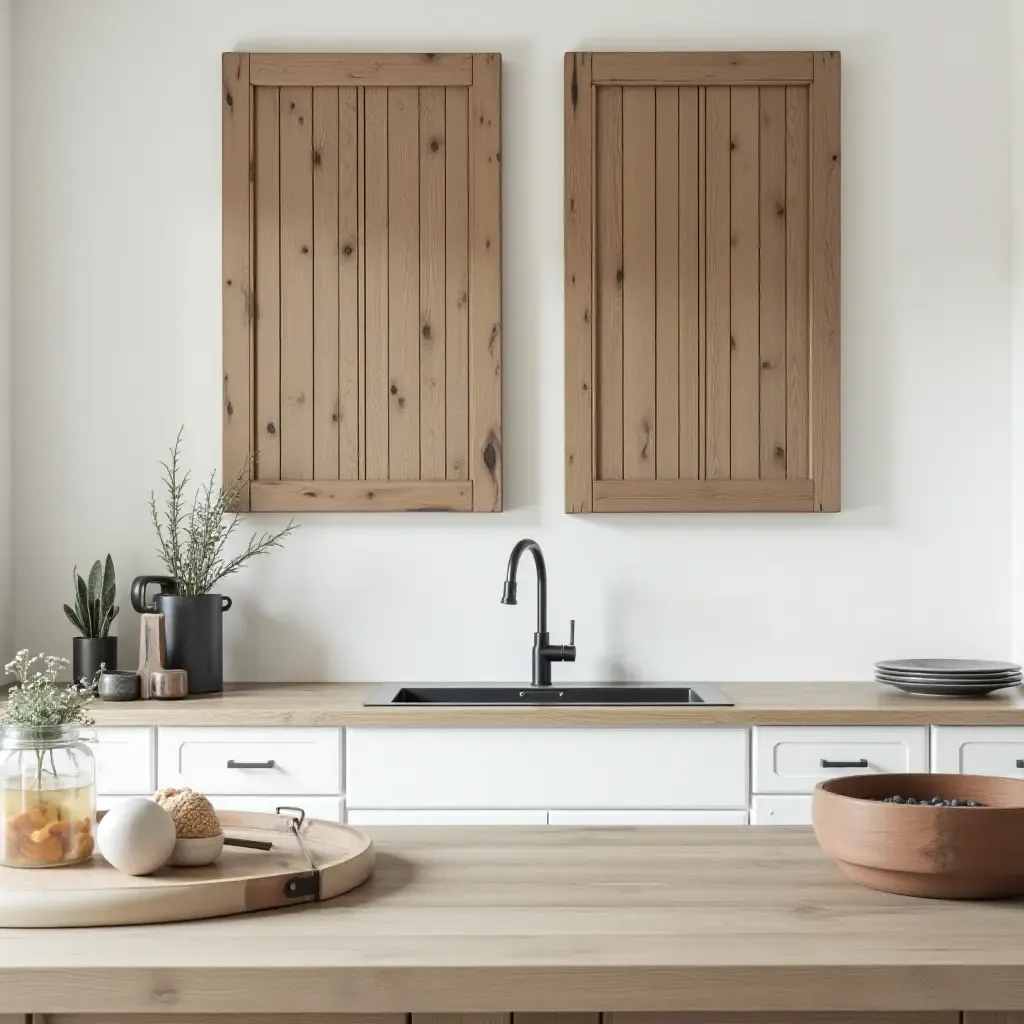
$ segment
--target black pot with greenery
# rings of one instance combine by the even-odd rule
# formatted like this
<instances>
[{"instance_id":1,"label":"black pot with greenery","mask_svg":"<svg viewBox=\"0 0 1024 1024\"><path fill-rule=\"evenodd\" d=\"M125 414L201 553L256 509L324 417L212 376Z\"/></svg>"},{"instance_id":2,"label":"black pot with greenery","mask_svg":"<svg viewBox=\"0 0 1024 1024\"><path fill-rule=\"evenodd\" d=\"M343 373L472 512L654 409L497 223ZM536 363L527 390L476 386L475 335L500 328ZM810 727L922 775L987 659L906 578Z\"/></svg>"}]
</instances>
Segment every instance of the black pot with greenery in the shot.
<instances>
[{"instance_id":1,"label":"black pot with greenery","mask_svg":"<svg viewBox=\"0 0 1024 1024\"><path fill-rule=\"evenodd\" d=\"M167 576L138 576L132 584L132 604L137 612L163 612L168 666L187 671L189 694L220 692L223 687L223 615L231 606L231 598L213 592L223 578L239 570L249 559L281 545L282 540L296 528L292 521L277 533L254 534L240 553L228 558L226 548L240 521L233 511L249 478L251 455L235 477L224 489L216 486L214 473L201 485L190 505L184 495L191 474L180 471L180 449L182 433L180 429L164 471L165 496L162 511L158 509L155 493L151 493L150 510ZM151 600L146 592L149 585L155 585L159 591Z\"/></svg>"},{"instance_id":2,"label":"black pot with greenery","mask_svg":"<svg viewBox=\"0 0 1024 1024\"><path fill-rule=\"evenodd\" d=\"M110 553L103 562L95 561L86 580L77 572L77 565L73 570L74 608L64 603L64 610L67 617L80 634L73 639L72 673L74 682L91 685L102 665L111 670L117 668L118 638L110 635L110 628L120 609L114 603L116 595L116 582L114 566Z\"/></svg>"}]
</instances>

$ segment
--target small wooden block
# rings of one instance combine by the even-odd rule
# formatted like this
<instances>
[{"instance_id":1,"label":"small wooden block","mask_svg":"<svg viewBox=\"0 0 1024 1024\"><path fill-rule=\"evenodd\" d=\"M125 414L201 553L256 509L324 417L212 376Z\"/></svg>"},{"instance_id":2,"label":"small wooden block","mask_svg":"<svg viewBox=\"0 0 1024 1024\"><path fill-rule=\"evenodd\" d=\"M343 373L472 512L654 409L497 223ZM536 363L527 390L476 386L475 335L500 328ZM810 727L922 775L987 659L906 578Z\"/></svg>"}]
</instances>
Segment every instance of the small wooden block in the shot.
<instances>
[{"instance_id":1,"label":"small wooden block","mask_svg":"<svg viewBox=\"0 0 1024 1024\"><path fill-rule=\"evenodd\" d=\"M182 699L188 695L188 681L186 669L164 669L150 672L150 695L153 699L164 700Z\"/></svg>"},{"instance_id":2,"label":"small wooden block","mask_svg":"<svg viewBox=\"0 0 1024 1024\"><path fill-rule=\"evenodd\" d=\"M145 613L141 615L140 638L140 657L138 673L140 677L140 699L148 699L152 696L151 677L154 672L163 670L166 659L166 647L163 613Z\"/></svg>"}]
</instances>

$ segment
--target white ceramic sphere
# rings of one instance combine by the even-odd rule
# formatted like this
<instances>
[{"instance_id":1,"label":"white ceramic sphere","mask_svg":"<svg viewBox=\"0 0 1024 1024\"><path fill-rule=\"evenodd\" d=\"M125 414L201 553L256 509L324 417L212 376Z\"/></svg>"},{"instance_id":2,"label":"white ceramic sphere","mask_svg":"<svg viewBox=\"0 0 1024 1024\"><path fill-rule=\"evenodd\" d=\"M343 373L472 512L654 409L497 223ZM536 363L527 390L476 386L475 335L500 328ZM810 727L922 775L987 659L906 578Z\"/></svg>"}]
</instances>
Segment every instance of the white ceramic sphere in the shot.
<instances>
[{"instance_id":1,"label":"white ceramic sphere","mask_svg":"<svg viewBox=\"0 0 1024 1024\"><path fill-rule=\"evenodd\" d=\"M149 798L133 797L119 802L110 809L99 823L96 834L98 848L103 857L115 868L127 874L136 876L149 874L165 864L171 855L176 841L175 827L169 812Z\"/></svg>"}]
</instances>

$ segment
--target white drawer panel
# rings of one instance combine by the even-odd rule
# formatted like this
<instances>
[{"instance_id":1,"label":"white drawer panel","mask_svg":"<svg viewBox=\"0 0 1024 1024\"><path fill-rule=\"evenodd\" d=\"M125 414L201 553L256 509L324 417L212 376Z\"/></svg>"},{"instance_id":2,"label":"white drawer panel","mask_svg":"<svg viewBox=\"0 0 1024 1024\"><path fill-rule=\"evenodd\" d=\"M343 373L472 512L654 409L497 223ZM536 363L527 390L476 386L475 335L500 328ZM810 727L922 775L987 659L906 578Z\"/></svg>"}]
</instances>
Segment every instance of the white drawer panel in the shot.
<instances>
[{"instance_id":1,"label":"white drawer panel","mask_svg":"<svg viewBox=\"0 0 1024 1024\"><path fill-rule=\"evenodd\" d=\"M413 809L365 810L348 810L347 823L356 826L478 826L546 826L548 815L544 810L435 810Z\"/></svg>"},{"instance_id":2,"label":"white drawer panel","mask_svg":"<svg viewBox=\"0 0 1024 1024\"><path fill-rule=\"evenodd\" d=\"M743 729L562 729L354 728L346 730L346 783L349 808L588 808L747 808L747 734Z\"/></svg>"},{"instance_id":3,"label":"white drawer panel","mask_svg":"<svg viewBox=\"0 0 1024 1024\"><path fill-rule=\"evenodd\" d=\"M632 826L747 825L747 815L746 811L684 810L653 810L592 809L588 810L560 810L548 812L548 825L571 826L575 827Z\"/></svg>"},{"instance_id":4,"label":"white drawer panel","mask_svg":"<svg viewBox=\"0 0 1024 1024\"><path fill-rule=\"evenodd\" d=\"M1024 777L1024 767L1018 767L1018 761L1024 761L1024 727L944 727L932 728L932 770L939 773L960 773L1015 777Z\"/></svg>"},{"instance_id":5,"label":"white drawer panel","mask_svg":"<svg viewBox=\"0 0 1024 1024\"><path fill-rule=\"evenodd\" d=\"M341 793L341 730L332 728L277 727L181 728L160 728L158 740L158 780L160 788L190 786L205 793L266 795L271 794L294 794L327 795Z\"/></svg>"},{"instance_id":6,"label":"white drawer panel","mask_svg":"<svg viewBox=\"0 0 1024 1024\"><path fill-rule=\"evenodd\" d=\"M97 792L152 795L155 789L154 768L154 730L147 727L103 727L97 729L98 742L91 746L96 761L97 783Z\"/></svg>"},{"instance_id":7,"label":"white drawer panel","mask_svg":"<svg viewBox=\"0 0 1024 1024\"><path fill-rule=\"evenodd\" d=\"M753 739L753 789L755 793L811 792L816 783L824 779L854 774L896 772L924 772L928 770L927 727L848 727L755 727Z\"/></svg>"},{"instance_id":8,"label":"white drawer panel","mask_svg":"<svg viewBox=\"0 0 1024 1024\"><path fill-rule=\"evenodd\" d=\"M755 795L752 800L751 824L759 826L775 825L780 826L795 826L810 825L812 821L812 795Z\"/></svg>"},{"instance_id":9,"label":"white drawer panel","mask_svg":"<svg viewBox=\"0 0 1024 1024\"><path fill-rule=\"evenodd\" d=\"M306 811L307 817L339 822L344 820L344 806L342 798L321 797L244 796L230 795L208 795L211 802L217 810L227 810L273 814L278 806L287 805L299 807ZM133 794L97 795L97 810L106 810L119 801L127 798Z\"/></svg>"}]
</instances>

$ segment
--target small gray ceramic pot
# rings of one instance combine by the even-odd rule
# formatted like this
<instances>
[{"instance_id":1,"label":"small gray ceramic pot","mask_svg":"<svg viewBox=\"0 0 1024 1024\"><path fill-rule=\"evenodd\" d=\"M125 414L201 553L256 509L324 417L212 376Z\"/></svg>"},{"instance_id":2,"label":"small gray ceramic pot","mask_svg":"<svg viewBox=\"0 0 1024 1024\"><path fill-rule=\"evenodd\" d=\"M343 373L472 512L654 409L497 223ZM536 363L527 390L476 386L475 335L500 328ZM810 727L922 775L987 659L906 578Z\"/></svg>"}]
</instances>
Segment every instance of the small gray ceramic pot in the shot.
<instances>
[{"instance_id":1,"label":"small gray ceramic pot","mask_svg":"<svg viewBox=\"0 0 1024 1024\"><path fill-rule=\"evenodd\" d=\"M129 671L105 671L100 673L98 681L98 695L101 700L108 701L130 701L140 699L141 681L138 673Z\"/></svg>"}]
</instances>

